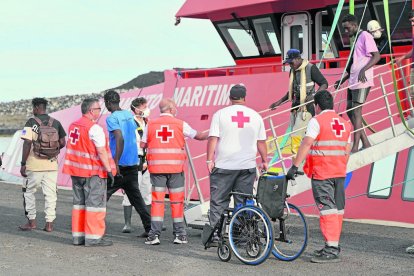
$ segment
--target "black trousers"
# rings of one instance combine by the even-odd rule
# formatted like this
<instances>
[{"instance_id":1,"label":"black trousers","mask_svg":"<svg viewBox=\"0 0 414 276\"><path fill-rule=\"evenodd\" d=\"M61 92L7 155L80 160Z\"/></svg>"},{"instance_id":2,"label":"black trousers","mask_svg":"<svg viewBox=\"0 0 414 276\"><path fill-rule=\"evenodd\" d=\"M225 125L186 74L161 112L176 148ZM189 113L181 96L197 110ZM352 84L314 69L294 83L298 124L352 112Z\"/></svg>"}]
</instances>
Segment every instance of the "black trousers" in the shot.
<instances>
[{"instance_id":1,"label":"black trousers","mask_svg":"<svg viewBox=\"0 0 414 276\"><path fill-rule=\"evenodd\" d=\"M116 177L113 187L108 186L107 191L107 201L117 190L122 189L124 190L131 204L135 208L139 215L143 224L145 231L148 232L151 230L151 218L150 214L147 209L144 201L140 192L138 182L138 166L119 166L120 170L120 174L124 177Z\"/></svg>"}]
</instances>

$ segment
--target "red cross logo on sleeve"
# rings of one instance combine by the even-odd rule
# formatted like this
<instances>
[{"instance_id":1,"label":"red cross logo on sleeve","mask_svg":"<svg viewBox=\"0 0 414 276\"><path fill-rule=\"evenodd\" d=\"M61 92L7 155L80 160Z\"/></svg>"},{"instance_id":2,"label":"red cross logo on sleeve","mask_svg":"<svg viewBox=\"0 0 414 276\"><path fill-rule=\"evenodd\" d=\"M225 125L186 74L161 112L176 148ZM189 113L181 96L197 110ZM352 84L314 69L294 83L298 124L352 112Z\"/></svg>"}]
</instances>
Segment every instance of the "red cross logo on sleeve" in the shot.
<instances>
[{"instance_id":1,"label":"red cross logo on sleeve","mask_svg":"<svg viewBox=\"0 0 414 276\"><path fill-rule=\"evenodd\" d=\"M334 133L336 137L342 137L343 132L345 132L345 125L342 123L340 123L339 119L335 118L332 121L331 126Z\"/></svg>"},{"instance_id":2,"label":"red cross logo on sleeve","mask_svg":"<svg viewBox=\"0 0 414 276\"><path fill-rule=\"evenodd\" d=\"M238 126L238 128L244 128L244 124L250 122L250 117L245 117L242 111L237 111L237 116L232 116L232 122L237 122Z\"/></svg>"},{"instance_id":3,"label":"red cross logo on sleeve","mask_svg":"<svg viewBox=\"0 0 414 276\"><path fill-rule=\"evenodd\" d=\"M76 144L80 137L79 128L75 127L74 129L70 131L69 140L70 138L70 143L74 145Z\"/></svg>"},{"instance_id":4,"label":"red cross logo on sleeve","mask_svg":"<svg viewBox=\"0 0 414 276\"><path fill-rule=\"evenodd\" d=\"M156 131L156 137L160 139L161 143L169 143L169 140L172 138L174 138L174 130L170 130L168 125L161 125L161 129L157 130Z\"/></svg>"}]
</instances>

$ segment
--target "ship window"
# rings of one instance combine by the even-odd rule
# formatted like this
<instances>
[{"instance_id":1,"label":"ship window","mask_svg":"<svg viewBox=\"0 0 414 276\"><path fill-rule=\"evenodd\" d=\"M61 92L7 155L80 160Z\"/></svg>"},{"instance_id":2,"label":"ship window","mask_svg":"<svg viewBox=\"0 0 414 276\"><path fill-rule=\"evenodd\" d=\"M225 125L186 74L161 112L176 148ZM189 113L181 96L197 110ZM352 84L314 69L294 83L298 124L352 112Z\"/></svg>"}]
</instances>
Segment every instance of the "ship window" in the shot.
<instances>
[{"instance_id":1,"label":"ship window","mask_svg":"<svg viewBox=\"0 0 414 276\"><path fill-rule=\"evenodd\" d=\"M368 197L373 198L381 198L385 199L390 197L391 191L391 187L393 183L394 173L397 155L396 153L385 158L375 162L372 166L371 170L371 174L369 184Z\"/></svg>"},{"instance_id":2,"label":"ship window","mask_svg":"<svg viewBox=\"0 0 414 276\"><path fill-rule=\"evenodd\" d=\"M270 17L266 17L268 18L264 18L252 19L253 23L263 55L266 56L270 55L281 54L280 45L279 45L275 30L272 21Z\"/></svg>"},{"instance_id":3,"label":"ship window","mask_svg":"<svg viewBox=\"0 0 414 276\"><path fill-rule=\"evenodd\" d=\"M402 199L406 201L414 201L414 147L412 147L409 152L409 153L406 170L402 195Z\"/></svg>"},{"instance_id":4,"label":"ship window","mask_svg":"<svg viewBox=\"0 0 414 276\"><path fill-rule=\"evenodd\" d=\"M240 18L236 20L220 22L215 23L215 26L221 37L223 39L234 58L257 57L281 55L281 51L278 37L274 27L275 26L273 18L269 15L264 17Z\"/></svg>"},{"instance_id":5,"label":"ship window","mask_svg":"<svg viewBox=\"0 0 414 276\"><path fill-rule=\"evenodd\" d=\"M289 29L291 30L290 41L291 48L297 49L300 50L301 53L303 53L303 29L301 25L295 25L297 26L293 26Z\"/></svg>"},{"instance_id":6,"label":"ship window","mask_svg":"<svg viewBox=\"0 0 414 276\"><path fill-rule=\"evenodd\" d=\"M241 20L238 22L235 21L223 23L218 24L217 26L220 32L224 38L228 46L235 56L236 57L254 56L258 56L259 52L254 40L252 36L252 32L247 21L248 20Z\"/></svg>"},{"instance_id":7,"label":"ship window","mask_svg":"<svg viewBox=\"0 0 414 276\"><path fill-rule=\"evenodd\" d=\"M408 19L411 9L411 5L404 0L394 0L389 2L390 29L390 33L393 33L391 37L393 41L399 41L399 42L412 40L412 29L411 24ZM379 21L381 26L385 29L386 27L385 22L386 24L383 5L382 1L380 2L375 2L373 3L377 20Z\"/></svg>"},{"instance_id":8,"label":"ship window","mask_svg":"<svg viewBox=\"0 0 414 276\"><path fill-rule=\"evenodd\" d=\"M373 18L370 11L369 6L368 4L367 8L366 8L364 16L362 16L364 11L365 6L365 2L364 4L361 4L355 5L355 15L358 19L360 24L361 17L362 19L361 30L365 30L368 22ZM342 26L342 19L345 15L349 14L349 6L345 6L347 7L343 7L340 18L337 25L342 43L344 47L350 47L350 43L349 36L344 30ZM336 9L337 8L333 8L333 12L335 15Z\"/></svg>"}]
</instances>

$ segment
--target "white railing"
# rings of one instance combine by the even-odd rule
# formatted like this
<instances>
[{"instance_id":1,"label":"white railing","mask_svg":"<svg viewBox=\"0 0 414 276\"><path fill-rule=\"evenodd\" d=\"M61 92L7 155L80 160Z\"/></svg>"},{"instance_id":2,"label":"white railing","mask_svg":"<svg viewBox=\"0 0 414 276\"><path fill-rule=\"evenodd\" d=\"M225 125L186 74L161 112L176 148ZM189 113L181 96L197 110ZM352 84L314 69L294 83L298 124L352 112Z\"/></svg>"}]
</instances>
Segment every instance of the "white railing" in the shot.
<instances>
[{"instance_id":1,"label":"white railing","mask_svg":"<svg viewBox=\"0 0 414 276\"><path fill-rule=\"evenodd\" d=\"M371 105L380 100L384 100L385 105L363 114L364 116L368 116L377 113L377 114L386 110L386 116L378 120L366 125L359 129L351 131L353 132L365 130L388 120L394 136L396 135L394 117L398 116L400 112L392 113L391 107L396 105L395 97L391 102L389 98L394 96L393 81L384 84L383 76L391 74L391 70L377 74L372 78L380 80L380 86L376 87L370 91L370 97L378 92L378 96L367 101L362 105L339 112L339 116L357 108ZM278 136L278 132L287 128L286 126L289 125L289 120L275 125L273 119L284 115L288 118L293 109L299 108L308 104L313 103L313 100L299 105L294 108L285 109L281 111L276 111L268 109L257 112L263 114L270 112L274 112L262 118L270 124L266 131L271 133L273 138L267 140L268 143L274 143L275 149L268 152L269 153L277 151L279 158L276 162L270 163L269 167L280 165L285 174L287 170L284 162L293 158L296 154L286 155L282 155L283 149L278 140L281 138L287 137L298 132L303 132L306 127L287 132ZM205 157L206 153L201 154L196 156L192 156L189 148L186 144L186 151L188 156L191 173L193 177L194 183L190 184L187 192L186 203L188 203L195 187L198 193L201 204L205 201L200 186L200 182L209 178L209 175L198 177L194 164L195 160ZM414 84L408 85L402 69L411 65L411 63L397 68L402 76L396 81L403 81L404 87L398 90L398 92L405 92L406 96L401 101L409 101L409 107L402 112L409 112L413 116L414 110L408 89L412 88ZM352 86L346 86L333 91L334 99L341 93L345 93ZM341 94L341 99L333 103L339 108L343 102L347 101L346 96L343 100ZM391 65L388 63L383 65L375 67L375 70ZM334 85L330 85L327 90L332 90ZM390 92L387 92L387 87L391 87ZM206 130L203 133L210 131Z\"/></svg>"}]
</instances>

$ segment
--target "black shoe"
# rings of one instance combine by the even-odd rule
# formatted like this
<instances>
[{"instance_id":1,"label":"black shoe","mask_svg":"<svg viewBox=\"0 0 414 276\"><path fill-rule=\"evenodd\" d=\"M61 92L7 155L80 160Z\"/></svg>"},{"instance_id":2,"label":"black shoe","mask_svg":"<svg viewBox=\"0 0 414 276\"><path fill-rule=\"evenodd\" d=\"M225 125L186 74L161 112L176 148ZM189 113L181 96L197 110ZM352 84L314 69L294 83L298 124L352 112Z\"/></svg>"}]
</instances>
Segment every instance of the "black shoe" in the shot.
<instances>
[{"instance_id":1,"label":"black shoe","mask_svg":"<svg viewBox=\"0 0 414 276\"><path fill-rule=\"evenodd\" d=\"M113 244L113 242L109 240L106 240L102 238L99 242L90 244L87 244L85 243L86 248L87 247L97 247L108 246L112 246Z\"/></svg>"},{"instance_id":2,"label":"black shoe","mask_svg":"<svg viewBox=\"0 0 414 276\"><path fill-rule=\"evenodd\" d=\"M338 255L333 254L323 251L321 255L318 256L314 256L311 260L312 263L336 263L341 261L341 260Z\"/></svg>"},{"instance_id":3,"label":"black shoe","mask_svg":"<svg viewBox=\"0 0 414 276\"><path fill-rule=\"evenodd\" d=\"M143 233L138 236L138 237L143 238L148 238L149 234L148 236L149 233L147 232L143 232Z\"/></svg>"},{"instance_id":4,"label":"black shoe","mask_svg":"<svg viewBox=\"0 0 414 276\"><path fill-rule=\"evenodd\" d=\"M326 246L325 247L319 250L315 250L313 253L313 256L317 256L317 257L321 256L324 252L331 253L335 252L336 251L338 255L341 251L341 247L340 246L336 247L332 247Z\"/></svg>"}]
</instances>

